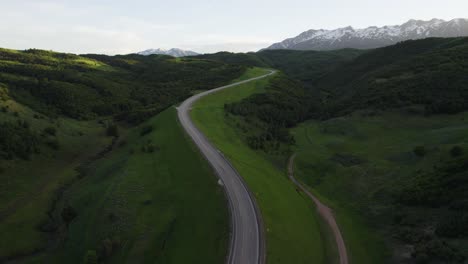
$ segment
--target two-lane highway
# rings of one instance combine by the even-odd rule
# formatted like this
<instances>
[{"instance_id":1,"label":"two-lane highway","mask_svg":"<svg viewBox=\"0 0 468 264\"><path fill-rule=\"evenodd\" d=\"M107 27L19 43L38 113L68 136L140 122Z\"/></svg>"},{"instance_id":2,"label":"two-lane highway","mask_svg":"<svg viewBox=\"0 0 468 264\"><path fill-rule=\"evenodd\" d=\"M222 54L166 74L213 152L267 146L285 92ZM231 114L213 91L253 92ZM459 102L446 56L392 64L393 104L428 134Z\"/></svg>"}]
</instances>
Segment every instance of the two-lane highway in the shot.
<instances>
[{"instance_id":1,"label":"two-lane highway","mask_svg":"<svg viewBox=\"0 0 468 264\"><path fill-rule=\"evenodd\" d=\"M225 192L228 199L231 218L231 230L230 245L227 260L227 264L263 264L265 261L265 241L262 222L260 212L253 196L248 189L243 179L229 162L209 141L196 127L190 119L190 112L192 104L202 97L227 88L268 77L276 72L272 71L262 76L246 80L200 93L193 96L184 101L178 108L178 117L183 127L209 162L224 185Z\"/></svg>"}]
</instances>

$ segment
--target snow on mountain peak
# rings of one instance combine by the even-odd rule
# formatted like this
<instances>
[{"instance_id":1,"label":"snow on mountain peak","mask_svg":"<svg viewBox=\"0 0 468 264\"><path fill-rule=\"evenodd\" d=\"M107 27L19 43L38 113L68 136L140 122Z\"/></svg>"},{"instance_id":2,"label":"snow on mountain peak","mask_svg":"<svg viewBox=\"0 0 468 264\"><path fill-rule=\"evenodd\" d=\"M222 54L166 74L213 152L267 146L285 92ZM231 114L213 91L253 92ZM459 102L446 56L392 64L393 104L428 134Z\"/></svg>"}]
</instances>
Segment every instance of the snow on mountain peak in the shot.
<instances>
[{"instance_id":1,"label":"snow on mountain peak","mask_svg":"<svg viewBox=\"0 0 468 264\"><path fill-rule=\"evenodd\" d=\"M281 42L272 45L267 49L295 49L306 50L310 49L321 50L326 50L344 48L355 48L362 49L375 48L394 44L400 41L432 37L447 37L468 36L468 20L461 18L446 21L435 18L429 21L418 20L412 19L401 25L391 25L380 27L373 26L361 29L355 29L351 26L330 30L321 29L319 30L309 30L302 33L296 37L287 39Z\"/></svg>"},{"instance_id":2,"label":"snow on mountain peak","mask_svg":"<svg viewBox=\"0 0 468 264\"><path fill-rule=\"evenodd\" d=\"M195 56L200 54L195 52L191 51L184 50L176 48L168 49L164 49L159 48L155 49L150 49L143 51L137 53L137 54L146 56L156 54L163 55L167 55L175 57Z\"/></svg>"}]
</instances>

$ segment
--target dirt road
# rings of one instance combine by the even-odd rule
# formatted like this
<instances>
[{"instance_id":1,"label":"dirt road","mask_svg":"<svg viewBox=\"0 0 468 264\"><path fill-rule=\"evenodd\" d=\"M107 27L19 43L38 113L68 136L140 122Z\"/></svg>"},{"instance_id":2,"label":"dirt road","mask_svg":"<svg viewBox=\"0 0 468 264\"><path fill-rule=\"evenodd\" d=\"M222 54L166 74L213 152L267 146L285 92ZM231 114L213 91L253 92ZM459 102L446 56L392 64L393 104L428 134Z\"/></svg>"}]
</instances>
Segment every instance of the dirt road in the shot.
<instances>
[{"instance_id":1,"label":"dirt road","mask_svg":"<svg viewBox=\"0 0 468 264\"><path fill-rule=\"evenodd\" d=\"M316 206L318 214L324 219L331 229L338 249L339 257L339 264L348 264L348 259L347 250L341 233L339 228L337 224L332 210L328 207L322 203L294 177L294 161L296 154L293 154L290 158L288 164L288 176L291 181L306 194L312 199Z\"/></svg>"}]
</instances>

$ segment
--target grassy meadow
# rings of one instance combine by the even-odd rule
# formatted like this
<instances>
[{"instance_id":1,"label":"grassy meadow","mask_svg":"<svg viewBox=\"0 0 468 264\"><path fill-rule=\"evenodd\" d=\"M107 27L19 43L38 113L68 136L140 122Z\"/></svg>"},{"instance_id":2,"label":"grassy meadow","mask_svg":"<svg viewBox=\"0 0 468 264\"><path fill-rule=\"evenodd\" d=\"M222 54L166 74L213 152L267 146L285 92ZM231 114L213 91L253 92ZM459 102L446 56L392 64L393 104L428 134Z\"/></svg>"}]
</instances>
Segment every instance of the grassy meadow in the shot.
<instances>
[{"instance_id":1,"label":"grassy meadow","mask_svg":"<svg viewBox=\"0 0 468 264\"><path fill-rule=\"evenodd\" d=\"M58 195L57 191L76 179L77 173L76 168L82 163L97 153L111 142L111 138L106 137L104 126L95 121L81 121L65 118L50 119L12 100L0 102L1 107L6 110L0 113L0 120L14 122L18 121L27 122L31 129L38 132L43 143L40 143L38 153L33 154L29 160L0 160L0 232L3 238L0 245L0 259L7 256L24 255L43 248L50 238L50 234L40 230L52 219L48 214L55 206L54 200ZM45 132L47 128L55 132Z\"/></svg>"},{"instance_id":2,"label":"grassy meadow","mask_svg":"<svg viewBox=\"0 0 468 264\"><path fill-rule=\"evenodd\" d=\"M334 209L350 253L352 263L383 263L386 258L389 262L388 247L396 248L394 239L403 224L395 223L395 215L402 213L404 217L414 221L408 225L426 226L425 222L433 221L426 215L443 216L442 210L435 208L423 209L426 213L422 214L421 208L402 206L395 200L418 173L429 171L439 163L451 159L450 150L455 146L468 147L468 127L466 121L468 117L466 113L453 115L426 116L395 111L367 117L362 112L347 116L324 121L309 121L292 130L297 142L296 174L301 181L326 203ZM399 255L409 254L409 250L402 248L393 261L399 262ZM418 155L417 149L424 149L424 156Z\"/></svg>"},{"instance_id":3,"label":"grassy meadow","mask_svg":"<svg viewBox=\"0 0 468 264\"><path fill-rule=\"evenodd\" d=\"M118 143L115 150L87 167L85 176L67 189L60 201L60 207L72 206L78 215L65 229L60 244L25 260L28 263L92 263L95 258L104 263L222 263L226 255L229 228L227 211L223 192L209 166L186 136L178 122L175 109L171 108L135 128L127 130L125 137Z\"/></svg>"}]
</instances>

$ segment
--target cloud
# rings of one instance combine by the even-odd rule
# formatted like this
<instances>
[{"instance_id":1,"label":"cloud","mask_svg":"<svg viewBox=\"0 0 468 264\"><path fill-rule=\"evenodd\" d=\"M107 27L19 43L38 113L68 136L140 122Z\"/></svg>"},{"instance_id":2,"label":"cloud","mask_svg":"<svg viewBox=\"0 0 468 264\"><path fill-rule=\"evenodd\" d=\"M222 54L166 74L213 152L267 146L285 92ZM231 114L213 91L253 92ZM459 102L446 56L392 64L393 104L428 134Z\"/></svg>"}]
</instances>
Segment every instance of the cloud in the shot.
<instances>
[{"instance_id":1,"label":"cloud","mask_svg":"<svg viewBox=\"0 0 468 264\"><path fill-rule=\"evenodd\" d=\"M16 49L38 48L43 49L77 53L94 53L117 54L135 52L153 45L159 39L169 40L169 36L185 29L186 25L181 24L148 22L140 19L126 16L109 14L102 7L84 8L70 7L66 5L48 1L28 2L7 6L8 11L0 17L0 46Z\"/></svg>"}]
</instances>

